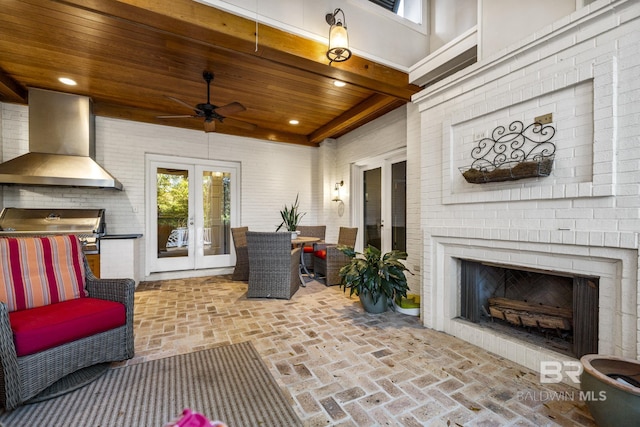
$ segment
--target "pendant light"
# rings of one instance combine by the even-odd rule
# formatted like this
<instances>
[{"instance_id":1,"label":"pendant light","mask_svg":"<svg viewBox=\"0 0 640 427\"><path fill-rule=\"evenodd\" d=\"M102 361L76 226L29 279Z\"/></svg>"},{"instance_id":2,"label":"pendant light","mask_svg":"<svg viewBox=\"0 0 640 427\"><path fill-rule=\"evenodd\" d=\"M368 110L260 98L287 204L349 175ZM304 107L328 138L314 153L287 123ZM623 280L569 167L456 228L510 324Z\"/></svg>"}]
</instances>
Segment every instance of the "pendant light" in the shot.
<instances>
[{"instance_id":1,"label":"pendant light","mask_svg":"<svg viewBox=\"0 0 640 427\"><path fill-rule=\"evenodd\" d=\"M347 60L351 57L351 52L349 48L348 37L345 17L344 13L340 8L336 8L332 14L326 14L325 18L327 23L330 25L329 40L329 45L327 53L327 57L330 61L330 65L334 62L343 62ZM337 15L341 13L341 18Z\"/></svg>"}]
</instances>

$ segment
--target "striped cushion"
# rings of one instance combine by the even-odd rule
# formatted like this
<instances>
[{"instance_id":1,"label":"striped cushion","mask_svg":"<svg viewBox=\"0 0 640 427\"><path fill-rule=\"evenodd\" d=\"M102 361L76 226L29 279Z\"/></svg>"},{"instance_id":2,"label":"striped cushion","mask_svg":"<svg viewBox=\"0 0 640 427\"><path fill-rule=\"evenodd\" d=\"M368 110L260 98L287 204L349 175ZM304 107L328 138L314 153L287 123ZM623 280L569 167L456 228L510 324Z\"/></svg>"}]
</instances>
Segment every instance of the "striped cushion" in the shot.
<instances>
[{"instance_id":1,"label":"striped cushion","mask_svg":"<svg viewBox=\"0 0 640 427\"><path fill-rule=\"evenodd\" d=\"M18 238L0 238L0 301L5 302L10 312L41 306L87 296L85 288L85 274L81 244L77 237L72 235Z\"/></svg>"}]
</instances>

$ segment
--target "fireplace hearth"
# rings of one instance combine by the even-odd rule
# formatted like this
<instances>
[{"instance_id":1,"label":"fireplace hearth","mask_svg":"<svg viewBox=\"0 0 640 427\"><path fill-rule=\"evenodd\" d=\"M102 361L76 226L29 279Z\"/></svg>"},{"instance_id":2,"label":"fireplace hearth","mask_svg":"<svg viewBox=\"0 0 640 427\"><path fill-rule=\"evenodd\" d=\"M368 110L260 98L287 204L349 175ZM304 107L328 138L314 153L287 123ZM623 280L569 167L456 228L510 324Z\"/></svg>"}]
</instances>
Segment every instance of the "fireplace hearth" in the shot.
<instances>
[{"instance_id":1,"label":"fireplace hearth","mask_svg":"<svg viewBox=\"0 0 640 427\"><path fill-rule=\"evenodd\" d=\"M542 231L535 236L517 231L486 229L452 229L435 227L429 229L428 242L434 258L424 266L426 280L423 300L432 302L423 309L425 325L445 332L538 372L543 361L555 361L578 360L574 354L585 353L577 347L580 341L593 344L597 330L597 350L592 352L634 358L640 345L640 333L636 331L640 318L638 309L640 297L637 281L639 265L635 239L624 247L598 246L586 246L577 243L585 240L580 233L566 232L552 242L551 235L542 239ZM571 284L572 336L557 342L567 350L561 351L545 340L556 340L557 333L533 337L534 328L516 327L506 322L485 316L479 303L475 304L480 318L479 324L472 321L467 307L462 307L463 259L484 265L545 274L569 279ZM593 306L587 309L573 309L574 299L578 306L588 300ZM574 278L586 282L586 286L576 287L577 298L574 298ZM484 307L488 312L488 299L492 293L479 294L485 300ZM494 296L517 299L510 294L497 294ZM597 298L591 297L597 288Z\"/></svg>"},{"instance_id":2,"label":"fireplace hearth","mask_svg":"<svg viewBox=\"0 0 640 427\"><path fill-rule=\"evenodd\" d=\"M585 354L598 352L598 278L539 271L524 268L471 261L462 259L460 279L460 317L516 339L521 340L578 358Z\"/></svg>"}]
</instances>

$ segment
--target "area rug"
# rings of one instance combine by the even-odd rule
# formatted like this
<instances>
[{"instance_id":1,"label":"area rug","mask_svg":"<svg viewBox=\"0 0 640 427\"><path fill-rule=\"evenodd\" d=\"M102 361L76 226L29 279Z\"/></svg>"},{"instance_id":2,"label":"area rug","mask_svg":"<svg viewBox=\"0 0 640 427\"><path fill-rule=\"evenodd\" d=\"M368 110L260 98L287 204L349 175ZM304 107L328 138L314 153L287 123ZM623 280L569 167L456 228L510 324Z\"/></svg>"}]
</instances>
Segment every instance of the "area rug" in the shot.
<instances>
[{"instance_id":1,"label":"area rug","mask_svg":"<svg viewBox=\"0 0 640 427\"><path fill-rule=\"evenodd\" d=\"M0 415L0 423L6 426L25 426L162 427L170 421L177 419L186 407L201 413L210 419L224 421L229 427L260 426L302 426L301 422L250 341L128 366L110 369L96 380L81 388L53 399L20 407L11 412Z\"/></svg>"}]
</instances>

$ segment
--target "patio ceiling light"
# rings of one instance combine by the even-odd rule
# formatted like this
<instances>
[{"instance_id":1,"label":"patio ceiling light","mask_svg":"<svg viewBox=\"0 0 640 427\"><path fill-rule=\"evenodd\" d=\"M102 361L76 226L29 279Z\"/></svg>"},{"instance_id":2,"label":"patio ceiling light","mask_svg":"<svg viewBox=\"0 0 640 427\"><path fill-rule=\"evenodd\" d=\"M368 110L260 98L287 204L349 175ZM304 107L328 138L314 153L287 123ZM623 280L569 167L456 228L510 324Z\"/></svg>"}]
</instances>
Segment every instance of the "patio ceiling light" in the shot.
<instances>
[{"instance_id":1,"label":"patio ceiling light","mask_svg":"<svg viewBox=\"0 0 640 427\"><path fill-rule=\"evenodd\" d=\"M327 53L327 57L330 61L330 65L334 62L342 62L348 60L351 56L351 52L349 48L348 37L345 17L344 13L340 8L336 8L333 13L326 14L325 19L330 26L329 39L329 45ZM341 18L336 15L341 14Z\"/></svg>"},{"instance_id":2,"label":"patio ceiling light","mask_svg":"<svg viewBox=\"0 0 640 427\"><path fill-rule=\"evenodd\" d=\"M77 85L76 81L70 78L66 77L60 77L58 80L62 83L66 85L73 86Z\"/></svg>"}]
</instances>

